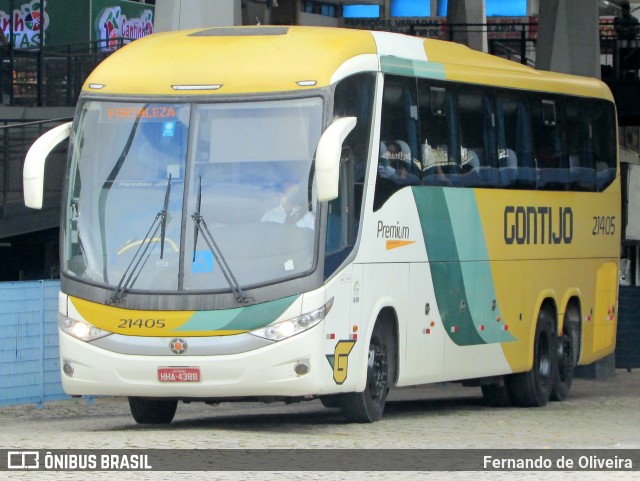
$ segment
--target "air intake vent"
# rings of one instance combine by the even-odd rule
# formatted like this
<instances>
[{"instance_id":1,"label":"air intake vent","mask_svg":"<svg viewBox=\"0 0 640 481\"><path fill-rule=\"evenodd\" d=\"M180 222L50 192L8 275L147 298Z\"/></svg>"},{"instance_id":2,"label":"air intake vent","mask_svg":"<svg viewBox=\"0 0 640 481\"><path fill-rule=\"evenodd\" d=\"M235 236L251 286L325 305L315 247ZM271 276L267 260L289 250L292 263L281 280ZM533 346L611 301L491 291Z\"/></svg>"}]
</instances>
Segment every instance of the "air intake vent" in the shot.
<instances>
[{"instance_id":1,"label":"air intake vent","mask_svg":"<svg viewBox=\"0 0 640 481\"><path fill-rule=\"evenodd\" d=\"M270 27L236 28L230 28L221 27L217 28L213 28L193 33L188 36L265 36L286 35L288 32L288 27Z\"/></svg>"}]
</instances>

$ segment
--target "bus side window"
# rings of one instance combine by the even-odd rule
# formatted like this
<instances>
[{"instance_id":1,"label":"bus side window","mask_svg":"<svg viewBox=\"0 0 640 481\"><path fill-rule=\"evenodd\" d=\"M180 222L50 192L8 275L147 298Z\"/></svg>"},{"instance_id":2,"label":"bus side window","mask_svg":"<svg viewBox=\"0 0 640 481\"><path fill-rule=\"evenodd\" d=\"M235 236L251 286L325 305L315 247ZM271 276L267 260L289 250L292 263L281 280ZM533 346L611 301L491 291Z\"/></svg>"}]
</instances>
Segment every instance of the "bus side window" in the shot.
<instances>
[{"instance_id":1,"label":"bus side window","mask_svg":"<svg viewBox=\"0 0 640 481\"><path fill-rule=\"evenodd\" d=\"M416 82L414 78L386 75L383 96L380 138L381 142L378 158L378 170L374 198L374 210L378 209L398 190L408 185L415 185L420 183L421 165L420 160L417 156L419 152L417 103L416 102Z\"/></svg>"},{"instance_id":2,"label":"bus side window","mask_svg":"<svg viewBox=\"0 0 640 481\"><path fill-rule=\"evenodd\" d=\"M458 106L459 110L461 170L464 175L460 177L460 185L468 187L493 187L498 184L496 164L497 158L496 136L494 106L491 89L481 87L459 86L458 91Z\"/></svg>"},{"instance_id":3,"label":"bus side window","mask_svg":"<svg viewBox=\"0 0 640 481\"><path fill-rule=\"evenodd\" d=\"M592 148L593 124L591 112L584 99L567 97L565 101L565 113L567 148L569 163L569 174L571 190L582 191L594 191L596 187L595 154Z\"/></svg>"},{"instance_id":4,"label":"bus side window","mask_svg":"<svg viewBox=\"0 0 640 481\"><path fill-rule=\"evenodd\" d=\"M568 162L563 134L564 122L562 111L562 98L553 96L553 98L533 98L531 102L531 112L534 147L536 155L536 163L537 189L546 190L566 190L569 186L569 179Z\"/></svg>"},{"instance_id":5,"label":"bus side window","mask_svg":"<svg viewBox=\"0 0 640 481\"><path fill-rule=\"evenodd\" d=\"M499 186L518 189L522 188L526 189L535 187L535 173L533 163L531 129L528 105L525 97L519 94L505 91L498 91L496 98L496 125L498 149L498 164L500 173Z\"/></svg>"},{"instance_id":6,"label":"bus side window","mask_svg":"<svg viewBox=\"0 0 640 481\"><path fill-rule=\"evenodd\" d=\"M420 124L420 136L423 143L422 148L424 170L423 175L423 184L430 185L451 185L457 175L461 173L460 150L458 136L458 119L455 95L455 87L450 84L445 88L444 84L418 79L418 97Z\"/></svg>"},{"instance_id":7,"label":"bus side window","mask_svg":"<svg viewBox=\"0 0 640 481\"><path fill-rule=\"evenodd\" d=\"M604 191L613 181L616 175L617 155L617 142L615 136L616 126L616 119L613 104L603 100L588 100L586 102L591 112L592 122L593 126L591 130L590 145L595 160L597 191Z\"/></svg>"}]
</instances>

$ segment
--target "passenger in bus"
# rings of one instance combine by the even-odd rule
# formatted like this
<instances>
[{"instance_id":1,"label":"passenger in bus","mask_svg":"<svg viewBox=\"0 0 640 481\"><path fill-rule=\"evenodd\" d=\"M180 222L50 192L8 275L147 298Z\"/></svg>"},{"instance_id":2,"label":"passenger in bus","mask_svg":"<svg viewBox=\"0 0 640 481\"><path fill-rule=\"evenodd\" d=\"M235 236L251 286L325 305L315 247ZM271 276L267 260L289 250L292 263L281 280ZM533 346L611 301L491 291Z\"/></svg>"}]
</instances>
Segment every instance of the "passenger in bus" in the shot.
<instances>
[{"instance_id":1,"label":"passenger in bus","mask_svg":"<svg viewBox=\"0 0 640 481\"><path fill-rule=\"evenodd\" d=\"M465 147L461 147L461 169L463 174L474 172L478 171L480 167L480 161L477 153L473 149Z\"/></svg>"},{"instance_id":2,"label":"passenger in bus","mask_svg":"<svg viewBox=\"0 0 640 481\"><path fill-rule=\"evenodd\" d=\"M406 185L416 185L420 183L419 179L415 174L411 173L411 167L412 157L410 151L404 153L400 143L404 143L406 150L409 150L408 145L401 141L387 141L381 143L380 160L378 170L381 177L388 179L397 184Z\"/></svg>"},{"instance_id":3,"label":"passenger in bus","mask_svg":"<svg viewBox=\"0 0 640 481\"><path fill-rule=\"evenodd\" d=\"M265 213L261 218L261 222L273 222L283 224L295 225L303 228L314 229L315 223L313 212L309 210L306 192L299 183L291 182L286 184L280 195L280 200L278 205Z\"/></svg>"},{"instance_id":4,"label":"passenger in bus","mask_svg":"<svg viewBox=\"0 0 640 481\"><path fill-rule=\"evenodd\" d=\"M423 146L424 172L426 176L437 176L438 179L444 180L449 169L452 164L449 157L447 144L443 144L435 146L431 146L426 140Z\"/></svg>"}]
</instances>

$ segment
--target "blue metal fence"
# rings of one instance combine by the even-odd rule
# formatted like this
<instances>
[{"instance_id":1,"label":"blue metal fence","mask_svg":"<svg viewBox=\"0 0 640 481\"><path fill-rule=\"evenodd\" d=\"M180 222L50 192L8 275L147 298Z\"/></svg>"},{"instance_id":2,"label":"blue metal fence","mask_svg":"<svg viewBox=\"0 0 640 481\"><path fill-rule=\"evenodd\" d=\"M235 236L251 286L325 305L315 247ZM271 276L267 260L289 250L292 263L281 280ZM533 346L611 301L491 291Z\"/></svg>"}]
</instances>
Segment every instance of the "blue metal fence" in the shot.
<instances>
[{"instance_id":1,"label":"blue metal fence","mask_svg":"<svg viewBox=\"0 0 640 481\"><path fill-rule=\"evenodd\" d=\"M30 403L37 403L40 407L46 401L60 400L70 398L63 391L61 384L59 366L57 320L59 281L54 280L27 282L10 282L0 283L0 406Z\"/></svg>"}]
</instances>

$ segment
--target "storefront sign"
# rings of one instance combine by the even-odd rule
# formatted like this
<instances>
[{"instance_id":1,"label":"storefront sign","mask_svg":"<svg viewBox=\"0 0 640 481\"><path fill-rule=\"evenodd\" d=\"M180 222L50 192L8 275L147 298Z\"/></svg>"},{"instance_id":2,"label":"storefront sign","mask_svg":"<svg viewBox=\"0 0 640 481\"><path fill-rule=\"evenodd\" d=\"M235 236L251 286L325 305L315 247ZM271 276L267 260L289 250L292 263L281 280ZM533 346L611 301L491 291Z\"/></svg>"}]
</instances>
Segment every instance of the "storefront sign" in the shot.
<instances>
[{"instance_id":1,"label":"storefront sign","mask_svg":"<svg viewBox=\"0 0 640 481\"><path fill-rule=\"evenodd\" d=\"M0 27L4 32L6 37L10 38L11 22L13 22L13 36L12 43L14 47L21 48L39 48L42 36L42 32L46 32L49 26L49 17L44 7L44 0L33 0L25 3L15 2L16 8L11 16L5 11L0 10Z\"/></svg>"}]
</instances>

